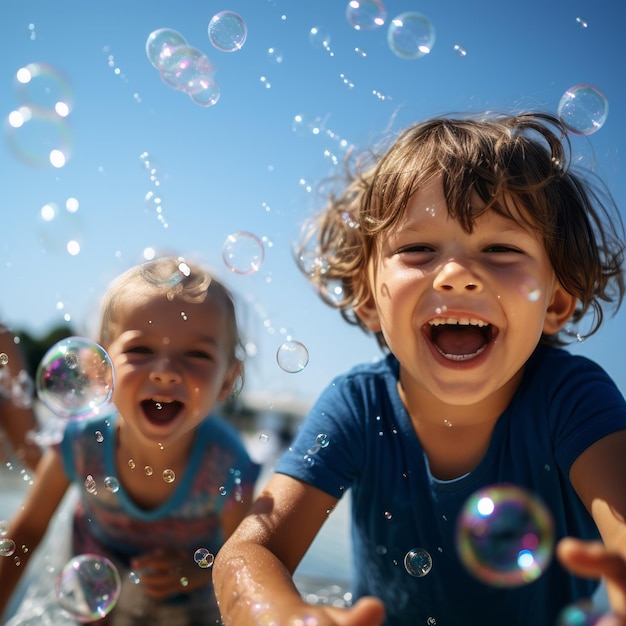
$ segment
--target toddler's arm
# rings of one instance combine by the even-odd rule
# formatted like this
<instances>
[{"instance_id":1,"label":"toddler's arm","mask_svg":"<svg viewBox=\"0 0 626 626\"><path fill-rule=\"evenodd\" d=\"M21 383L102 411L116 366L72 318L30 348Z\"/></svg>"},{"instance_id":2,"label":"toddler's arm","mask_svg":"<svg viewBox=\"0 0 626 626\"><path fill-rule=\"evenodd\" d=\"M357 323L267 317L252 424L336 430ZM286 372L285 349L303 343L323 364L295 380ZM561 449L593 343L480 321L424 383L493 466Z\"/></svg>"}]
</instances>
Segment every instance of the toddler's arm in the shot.
<instances>
[{"instance_id":1,"label":"toddler's arm","mask_svg":"<svg viewBox=\"0 0 626 626\"><path fill-rule=\"evenodd\" d=\"M39 544L47 529L50 520L57 509L69 485L60 456L51 448L44 455L38 465L33 485L30 489L23 504L10 523L6 538L12 540L16 547L15 556L19 558L19 566L12 557L0 557L0 616L2 615L29 559Z\"/></svg>"},{"instance_id":2,"label":"toddler's arm","mask_svg":"<svg viewBox=\"0 0 626 626\"><path fill-rule=\"evenodd\" d=\"M594 443L580 455L571 468L570 478L574 487L594 519L602 537L603 543L577 541L569 538L561 542L558 547L558 557L566 567L578 575L594 578L606 578L608 595L612 610L626 622L626 429L607 436Z\"/></svg>"},{"instance_id":3,"label":"toddler's arm","mask_svg":"<svg viewBox=\"0 0 626 626\"><path fill-rule=\"evenodd\" d=\"M384 620L384 609L381 602L372 598L362 599L349 609L310 605L303 600L293 582L292 575L328 515L336 503L336 499L316 488L282 474L275 474L254 503L250 512L216 556L213 574L215 589L224 622L227 626L251 626L270 622L290 625L305 624L307 617L315 617L317 625L368 626L379 626Z\"/></svg>"}]
</instances>

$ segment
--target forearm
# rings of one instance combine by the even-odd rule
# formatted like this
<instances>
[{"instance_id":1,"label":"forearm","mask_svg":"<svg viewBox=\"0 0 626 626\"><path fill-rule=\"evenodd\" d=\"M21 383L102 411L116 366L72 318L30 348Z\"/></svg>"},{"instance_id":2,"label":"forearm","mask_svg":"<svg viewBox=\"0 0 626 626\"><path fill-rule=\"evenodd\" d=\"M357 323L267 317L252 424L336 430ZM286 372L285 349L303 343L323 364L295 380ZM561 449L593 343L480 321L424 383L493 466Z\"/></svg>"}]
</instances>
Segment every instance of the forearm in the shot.
<instances>
[{"instance_id":1,"label":"forearm","mask_svg":"<svg viewBox=\"0 0 626 626\"><path fill-rule=\"evenodd\" d=\"M263 546L252 542L243 542L232 544L227 543L218 553L213 568L213 577L215 592L225 626L249 626L268 623L287 624L288 620L304 613L307 605L302 599L292 580L291 574L274 554Z\"/></svg>"},{"instance_id":2,"label":"forearm","mask_svg":"<svg viewBox=\"0 0 626 626\"><path fill-rule=\"evenodd\" d=\"M31 552L25 553L19 547L13 555L0 557L0 617L4 615L12 595L16 588L25 569ZM0 619L0 623L4 624L5 620Z\"/></svg>"}]
</instances>

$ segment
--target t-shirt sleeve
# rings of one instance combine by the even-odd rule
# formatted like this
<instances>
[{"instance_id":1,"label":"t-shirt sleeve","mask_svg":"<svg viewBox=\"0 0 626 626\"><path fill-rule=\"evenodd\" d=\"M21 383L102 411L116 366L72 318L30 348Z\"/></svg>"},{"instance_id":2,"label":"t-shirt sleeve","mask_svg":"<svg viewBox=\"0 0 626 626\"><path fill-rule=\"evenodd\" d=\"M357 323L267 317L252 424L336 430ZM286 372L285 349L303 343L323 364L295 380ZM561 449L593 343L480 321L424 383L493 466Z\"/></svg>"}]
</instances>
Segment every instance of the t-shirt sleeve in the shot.
<instances>
[{"instance_id":1,"label":"t-shirt sleeve","mask_svg":"<svg viewBox=\"0 0 626 626\"><path fill-rule=\"evenodd\" d=\"M340 498L352 484L358 470L366 461L364 457L363 432L362 421L366 419L365 400L365 392L349 375L335 379L322 393L301 425L289 449L283 453L276 467L275 472L288 475L319 488L333 497Z\"/></svg>"},{"instance_id":2,"label":"t-shirt sleeve","mask_svg":"<svg viewBox=\"0 0 626 626\"><path fill-rule=\"evenodd\" d=\"M585 357L576 357L560 369L559 383L555 386L552 393L550 415L556 459L566 475L574 462L583 451L600 439L612 433L626 428L626 402L621 392L609 375L597 364Z\"/></svg>"}]
</instances>

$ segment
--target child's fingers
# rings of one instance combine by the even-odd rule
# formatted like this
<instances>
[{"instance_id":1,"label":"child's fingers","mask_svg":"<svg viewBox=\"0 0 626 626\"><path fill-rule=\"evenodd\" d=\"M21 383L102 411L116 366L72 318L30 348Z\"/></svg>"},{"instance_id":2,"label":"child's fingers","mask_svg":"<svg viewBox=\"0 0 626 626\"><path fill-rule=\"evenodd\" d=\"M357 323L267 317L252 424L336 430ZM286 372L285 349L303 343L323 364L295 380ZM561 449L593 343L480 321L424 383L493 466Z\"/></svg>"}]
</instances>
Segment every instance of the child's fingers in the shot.
<instances>
[{"instance_id":1,"label":"child's fingers","mask_svg":"<svg viewBox=\"0 0 626 626\"><path fill-rule=\"evenodd\" d=\"M373 597L365 597L360 599L349 609L328 609L329 615L332 615L333 622L339 626L381 626L385 618L385 611L383 603L377 598Z\"/></svg>"},{"instance_id":2,"label":"child's fingers","mask_svg":"<svg viewBox=\"0 0 626 626\"><path fill-rule=\"evenodd\" d=\"M609 552L602 543L598 541L592 542L579 540L569 537L561 540L557 546L557 555L561 563L569 570L579 576L598 579L604 577L624 587L626 593L626 561L619 555Z\"/></svg>"}]
</instances>

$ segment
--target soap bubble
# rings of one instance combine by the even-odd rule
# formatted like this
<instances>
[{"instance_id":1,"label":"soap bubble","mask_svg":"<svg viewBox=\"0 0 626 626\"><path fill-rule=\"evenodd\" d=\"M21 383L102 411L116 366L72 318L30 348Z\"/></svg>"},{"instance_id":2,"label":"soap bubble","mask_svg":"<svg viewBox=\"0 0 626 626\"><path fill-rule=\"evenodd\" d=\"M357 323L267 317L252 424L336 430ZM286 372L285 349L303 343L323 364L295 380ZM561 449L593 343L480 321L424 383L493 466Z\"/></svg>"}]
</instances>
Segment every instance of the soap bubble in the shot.
<instances>
[{"instance_id":1,"label":"soap bubble","mask_svg":"<svg viewBox=\"0 0 626 626\"><path fill-rule=\"evenodd\" d=\"M44 63L29 63L24 67L20 68L16 74L16 89L22 103L28 106L54 111L59 117L66 117L71 112L73 105L73 94L68 80L62 72L51 65Z\"/></svg>"},{"instance_id":2,"label":"soap bubble","mask_svg":"<svg viewBox=\"0 0 626 626\"><path fill-rule=\"evenodd\" d=\"M172 55L173 51L179 47L188 44L182 34L172 29L166 28L162 28L154 31L148 36L145 47L147 56L150 61L155 68L160 71L164 65L168 62Z\"/></svg>"},{"instance_id":3,"label":"soap bubble","mask_svg":"<svg viewBox=\"0 0 626 626\"><path fill-rule=\"evenodd\" d=\"M247 35L247 25L240 15L232 11L221 11L213 16L210 21L208 27L208 37L213 46L219 50L226 52L233 52L241 49L246 41Z\"/></svg>"},{"instance_id":4,"label":"soap bubble","mask_svg":"<svg viewBox=\"0 0 626 626\"><path fill-rule=\"evenodd\" d=\"M562 122L571 132L581 135L590 135L599 130L604 124L608 115L608 102L606 96L595 86L587 84L580 84L569 88L562 96L558 106L558 115Z\"/></svg>"},{"instance_id":5,"label":"soap bubble","mask_svg":"<svg viewBox=\"0 0 626 626\"><path fill-rule=\"evenodd\" d=\"M435 43L435 30L429 20L424 15L414 12L406 12L393 19L388 26L387 41L392 52L401 58L410 60L422 57L430 53Z\"/></svg>"},{"instance_id":6,"label":"soap bubble","mask_svg":"<svg viewBox=\"0 0 626 626\"><path fill-rule=\"evenodd\" d=\"M56 594L60 606L79 622L90 622L98 620L106 616L115 607L121 588L121 580L117 569L111 561L104 557L94 554L83 554L74 557L64 566L56 581Z\"/></svg>"},{"instance_id":7,"label":"soap bubble","mask_svg":"<svg viewBox=\"0 0 626 626\"><path fill-rule=\"evenodd\" d=\"M0 556L8 557L14 555L16 548L15 542L11 539L3 537L0 541Z\"/></svg>"},{"instance_id":8,"label":"soap bubble","mask_svg":"<svg viewBox=\"0 0 626 626\"><path fill-rule=\"evenodd\" d=\"M13 154L23 162L29 165L42 168L63 166L70 158L72 151L72 136L70 127L66 119L60 116L53 110L32 105L22 105L9 114L5 128L6 137L8 145Z\"/></svg>"},{"instance_id":9,"label":"soap bubble","mask_svg":"<svg viewBox=\"0 0 626 626\"><path fill-rule=\"evenodd\" d=\"M160 71L161 79L169 86L190 94L198 92L203 89L202 83L212 76L215 70L211 62L202 51L190 46L184 45L173 50L169 58L163 64Z\"/></svg>"},{"instance_id":10,"label":"soap bubble","mask_svg":"<svg viewBox=\"0 0 626 626\"><path fill-rule=\"evenodd\" d=\"M387 13L384 3L380 0L350 0L346 8L346 16L348 21L355 30L363 30L367 31L376 29L384 25Z\"/></svg>"},{"instance_id":11,"label":"soap bubble","mask_svg":"<svg viewBox=\"0 0 626 626\"><path fill-rule=\"evenodd\" d=\"M209 568L213 565L214 560L214 556L208 549L204 548L200 548L195 551L194 556L194 560L199 567L204 569Z\"/></svg>"},{"instance_id":12,"label":"soap bubble","mask_svg":"<svg viewBox=\"0 0 626 626\"><path fill-rule=\"evenodd\" d=\"M206 76L202 78L198 78L198 85L203 88L192 93L190 91L190 97L193 102L199 106L208 107L215 105L219 100L221 93L220 85L212 78Z\"/></svg>"},{"instance_id":13,"label":"soap bubble","mask_svg":"<svg viewBox=\"0 0 626 626\"><path fill-rule=\"evenodd\" d=\"M415 577L424 577L432 570L432 557L427 551L420 548L408 550L404 558L404 567L409 574Z\"/></svg>"},{"instance_id":14,"label":"soap bubble","mask_svg":"<svg viewBox=\"0 0 626 626\"><path fill-rule=\"evenodd\" d=\"M592 626L599 621L603 614L599 608L595 607L590 600L582 600L564 608L559 614L557 622L557 626Z\"/></svg>"},{"instance_id":15,"label":"soap bubble","mask_svg":"<svg viewBox=\"0 0 626 626\"><path fill-rule=\"evenodd\" d=\"M554 541L553 521L549 511L540 499L524 489L511 485L495 485L477 491L466 501L459 517L457 529L457 548L461 559L470 572L485 583L499 587L512 587L527 584L539 578L551 561Z\"/></svg>"},{"instance_id":16,"label":"soap bubble","mask_svg":"<svg viewBox=\"0 0 626 626\"><path fill-rule=\"evenodd\" d=\"M36 375L36 386L38 397L48 409L59 416L69 420L79 420L98 413L101 407L107 404L112 396L114 380L113 365L107 353L100 345L86 338L73 336L59 341L48 350L40 362Z\"/></svg>"},{"instance_id":17,"label":"soap bubble","mask_svg":"<svg viewBox=\"0 0 626 626\"><path fill-rule=\"evenodd\" d=\"M286 372L291 373L297 373L302 371L307 366L309 359L309 354L305 345L300 342L291 340L285 342L278 348L276 356L278 365Z\"/></svg>"},{"instance_id":18,"label":"soap bubble","mask_svg":"<svg viewBox=\"0 0 626 626\"><path fill-rule=\"evenodd\" d=\"M257 236L249 232L241 231L228 236L223 245L222 250L222 257L227 267L233 272L240 274L251 274L258 271L264 259L264 248L262 243Z\"/></svg>"}]
</instances>

